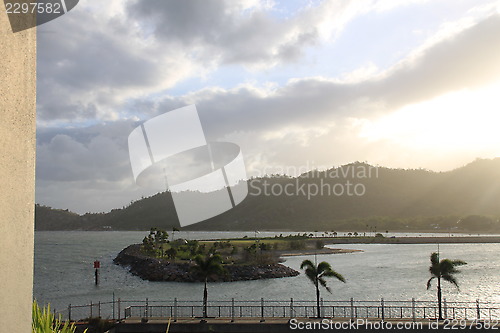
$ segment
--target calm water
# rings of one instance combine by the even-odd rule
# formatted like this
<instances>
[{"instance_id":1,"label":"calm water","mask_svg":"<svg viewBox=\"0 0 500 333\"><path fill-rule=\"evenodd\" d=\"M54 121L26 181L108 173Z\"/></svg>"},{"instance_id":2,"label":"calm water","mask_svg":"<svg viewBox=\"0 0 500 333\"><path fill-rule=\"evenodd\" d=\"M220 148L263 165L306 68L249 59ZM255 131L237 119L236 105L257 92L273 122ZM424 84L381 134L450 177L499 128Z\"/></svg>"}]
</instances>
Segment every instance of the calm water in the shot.
<instances>
[{"instance_id":1,"label":"calm water","mask_svg":"<svg viewBox=\"0 0 500 333\"><path fill-rule=\"evenodd\" d=\"M112 259L127 245L140 242L147 232L36 232L35 240L34 296L41 303L50 303L55 309L64 309L70 304L86 304L92 301L111 301L114 293L117 298L164 300L176 298L183 300L201 300L203 287L200 283L155 282L144 281L132 275L125 269L112 263ZM365 251L351 254L318 255L317 261L327 261L348 280L345 285L333 279L328 282L334 294L322 293L322 298L334 300L347 300L352 297L359 300L374 300L382 298L389 300L431 300L435 298L435 290L426 291L426 282L429 277L428 269L430 253L437 250L436 245L376 245L354 244L337 246L342 248L359 249ZM461 259L468 262L459 275L460 291L448 284L444 284L444 293L449 301L473 300L500 302L500 244L445 244L440 246L442 258ZM240 300L259 299L286 300L291 298L304 300L315 299L314 288L304 275L289 278L209 284L209 298L220 300L235 298ZM252 238L255 233L181 232L179 237L191 239L224 238L247 235ZM93 260L101 260L101 279L98 288L94 284ZM312 257L288 257L284 264L298 270L303 259ZM276 234L263 232L259 236L270 236Z\"/></svg>"}]
</instances>

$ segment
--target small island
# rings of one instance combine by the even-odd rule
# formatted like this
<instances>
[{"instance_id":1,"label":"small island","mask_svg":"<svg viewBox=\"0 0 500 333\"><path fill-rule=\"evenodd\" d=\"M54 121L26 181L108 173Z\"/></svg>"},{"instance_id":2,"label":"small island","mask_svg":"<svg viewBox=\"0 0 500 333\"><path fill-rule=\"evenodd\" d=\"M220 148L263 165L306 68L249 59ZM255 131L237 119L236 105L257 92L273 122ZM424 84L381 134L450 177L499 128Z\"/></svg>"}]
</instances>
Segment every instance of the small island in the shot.
<instances>
[{"instance_id":1,"label":"small island","mask_svg":"<svg viewBox=\"0 0 500 333\"><path fill-rule=\"evenodd\" d=\"M222 240L207 240L203 241L179 239L169 240L166 231L153 228L143 240L142 244L134 244L127 247L120 252L114 260L116 264L129 268L131 273L145 280L154 281L202 282L205 280L193 271L196 256L206 257L219 254L225 274L219 274L208 277L208 281L215 282L243 281L298 276L299 272L282 264L282 256L356 252L356 250L328 249L321 240L310 239L307 235L278 236L271 238L245 238Z\"/></svg>"}]
</instances>

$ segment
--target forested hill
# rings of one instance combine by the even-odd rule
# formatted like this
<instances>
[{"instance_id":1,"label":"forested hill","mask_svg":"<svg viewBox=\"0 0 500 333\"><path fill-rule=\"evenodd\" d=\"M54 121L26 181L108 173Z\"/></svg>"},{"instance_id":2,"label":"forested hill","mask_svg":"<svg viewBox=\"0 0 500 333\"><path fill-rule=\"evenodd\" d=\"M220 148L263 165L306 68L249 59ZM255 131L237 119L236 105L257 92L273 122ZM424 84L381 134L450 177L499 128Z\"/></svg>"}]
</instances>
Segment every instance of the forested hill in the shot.
<instances>
[{"instance_id":1,"label":"forested hill","mask_svg":"<svg viewBox=\"0 0 500 333\"><path fill-rule=\"evenodd\" d=\"M243 202L232 210L211 219L188 227L189 230L261 230L265 229L288 230L338 230L363 231L377 227L379 231L392 230L442 230L500 232L500 226L497 221L500 216L500 157L492 160L477 160L463 167L447 172L435 172L424 170L408 170L377 167L362 163L355 163L321 172L313 171L295 178L279 175L252 179L248 182L249 194ZM110 229L115 230L147 230L153 226L169 230L179 225L170 193L164 192L132 203L126 208L113 210L109 213L77 215L68 211L36 205L35 222L37 230L67 230L71 229L94 230Z\"/></svg>"}]
</instances>

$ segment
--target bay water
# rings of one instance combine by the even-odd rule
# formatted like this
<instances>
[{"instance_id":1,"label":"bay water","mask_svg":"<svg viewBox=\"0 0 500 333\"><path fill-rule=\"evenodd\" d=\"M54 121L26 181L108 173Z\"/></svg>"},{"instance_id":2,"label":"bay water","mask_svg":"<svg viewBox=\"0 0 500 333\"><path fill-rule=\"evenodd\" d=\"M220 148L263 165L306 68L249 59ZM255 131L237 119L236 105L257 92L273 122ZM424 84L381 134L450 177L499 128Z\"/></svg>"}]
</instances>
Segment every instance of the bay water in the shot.
<instances>
[{"instance_id":1,"label":"bay water","mask_svg":"<svg viewBox=\"0 0 500 333\"><path fill-rule=\"evenodd\" d=\"M203 283L157 282L145 281L129 273L126 268L113 264L113 260L122 249L131 244L140 243L147 232L128 231L124 232L114 231L95 232L81 231L52 231L35 232L34 298L43 304L51 303L52 309L65 310L69 304L76 305L111 301L113 297L130 300L171 300L175 299L201 301L203 292ZM437 251L436 244L348 244L329 247L362 250L362 252L342 254L317 255L316 261L327 261L348 280L345 284L333 279L327 279L332 291L331 295L323 289L321 296L326 300L381 300L434 300L436 296L435 284L429 291L425 287L430 274L428 270L430 253ZM441 244L440 249L441 258L460 259L469 263L460 268L461 273L457 274L460 290L448 283L443 283L443 294L450 301L475 301L500 303L500 244ZM209 284L209 300L259 300L263 297L267 300L315 300L314 286L303 273L298 276L286 278ZM209 239L243 237L254 237L254 232L193 232L175 232L175 238L196 239ZM314 256L286 257L285 265L300 271L300 264L305 259L315 260ZM99 286L95 286L93 263L96 259L101 262ZM258 237L292 234L289 232L260 232Z\"/></svg>"}]
</instances>

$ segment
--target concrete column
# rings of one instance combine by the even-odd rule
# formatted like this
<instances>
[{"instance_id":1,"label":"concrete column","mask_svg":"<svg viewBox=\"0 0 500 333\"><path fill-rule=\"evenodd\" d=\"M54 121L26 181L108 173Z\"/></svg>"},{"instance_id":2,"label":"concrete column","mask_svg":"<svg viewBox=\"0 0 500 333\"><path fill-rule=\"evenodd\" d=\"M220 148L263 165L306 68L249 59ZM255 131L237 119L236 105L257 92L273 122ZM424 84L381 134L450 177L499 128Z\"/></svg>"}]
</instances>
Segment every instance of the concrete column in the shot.
<instances>
[{"instance_id":1,"label":"concrete column","mask_svg":"<svg viewBox=\"0 0 500 333\"><path fill-rule=\"evenodd\" d=\"M36 29L31 29L16 33L12 32L3 2L1 0L0 5L0 284L0 332L31 332L31 311L33 278L34 212L35 156L36 146L35 142L36 64Z\"/></svg>"}]
</instances>

